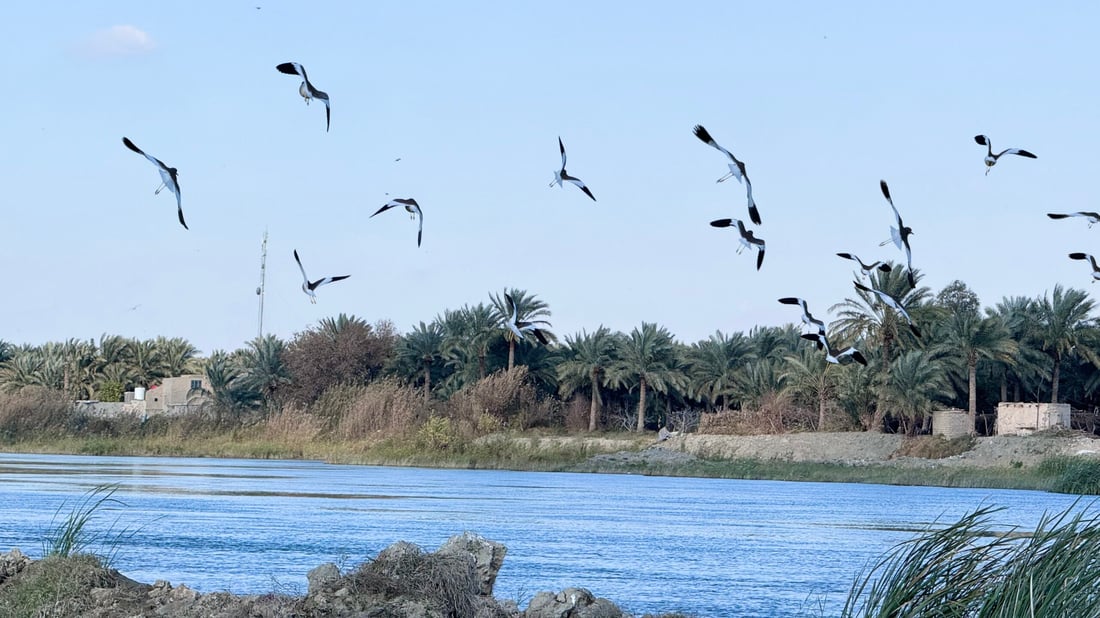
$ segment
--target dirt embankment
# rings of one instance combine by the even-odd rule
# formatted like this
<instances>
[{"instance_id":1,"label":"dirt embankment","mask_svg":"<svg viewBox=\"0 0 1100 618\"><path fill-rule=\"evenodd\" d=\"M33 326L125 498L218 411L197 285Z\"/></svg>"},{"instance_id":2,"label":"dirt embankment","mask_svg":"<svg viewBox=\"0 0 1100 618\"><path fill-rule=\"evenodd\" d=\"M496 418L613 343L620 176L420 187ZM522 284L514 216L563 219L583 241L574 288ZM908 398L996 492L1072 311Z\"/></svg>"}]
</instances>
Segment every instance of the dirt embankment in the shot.
<instances>
[{"instance_id":1,"label":"dirt embankment","mask_svg":"<svg viewBox=\"0 0 1100 618\"><path fill-rule=\"evenodd\" d=\"M859 432L823 432L743 436L694 434L678 435L643 449L595 456L593 460L616 464L669 464L684 463L695 458L716 459L835 463L847 465L877 465L907 467L951 466L977 468L1031 467L1050 457L1059 456L1088 456L1100 458L1100 440L1084 434L1037 434L1029 436L1001 436L976 438L969 450L953 456L937 459L901 455L906 438L902 435Z\"/></svg>"}]
</instances>

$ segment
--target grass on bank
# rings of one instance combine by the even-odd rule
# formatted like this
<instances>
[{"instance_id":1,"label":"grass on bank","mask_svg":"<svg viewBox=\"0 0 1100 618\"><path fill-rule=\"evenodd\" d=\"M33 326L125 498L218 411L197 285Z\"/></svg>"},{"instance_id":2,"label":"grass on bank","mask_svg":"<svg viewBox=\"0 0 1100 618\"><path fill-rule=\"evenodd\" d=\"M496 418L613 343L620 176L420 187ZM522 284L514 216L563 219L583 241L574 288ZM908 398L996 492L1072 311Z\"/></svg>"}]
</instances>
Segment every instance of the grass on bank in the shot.
<instances>
[{"instance_id":1,"label":"grass on bank","mask_svg":"<svg viewBox=\"0 0 1100 618\"><path fill-rule=\"evenodd\" d=\"M853 465L775 460L674 459L669 461L640 458L590 460L594 455L641 450L652 444L652 436L629 433L568 433L569 422L554 422L553 409L530 408L532 395L518 374L492 377L441 409L425 408L422 397L400 384L384 381L327 393L311 410L289 407L270 415L237 419L219 424L202 414L167 417L101 419L72 414L69 403L40 390L0 397L0 450L95 455L170 456L321 460L335 463L434 467L618 473L725 478L1047 490L1083 494L1100 494L1100 461L1060 456L1035 467L985 468L934 466ZM897 455L934 460L962 453L974 446L970 437L947 441L935 436L906 441ZM536 422L546 422L550 427L530 428Z\"/></svg>"},{"instance_id":2,"label":"grass on bank","mask_svg":"<svg viewBox=\"0 0 1100 618\"><path fill-rule=\"evenodd\" d=\"M943 529L932 530L901 544L860 575L853 584L841 615L845 618L923 618L928 616L1002 618L1094 618L1100 616L1100 514L1072 513L1074 506L1061 513L1044 516L1034 532L995 533L989 521L999 507L982 507Z\"/></svg>"}]
</instances>

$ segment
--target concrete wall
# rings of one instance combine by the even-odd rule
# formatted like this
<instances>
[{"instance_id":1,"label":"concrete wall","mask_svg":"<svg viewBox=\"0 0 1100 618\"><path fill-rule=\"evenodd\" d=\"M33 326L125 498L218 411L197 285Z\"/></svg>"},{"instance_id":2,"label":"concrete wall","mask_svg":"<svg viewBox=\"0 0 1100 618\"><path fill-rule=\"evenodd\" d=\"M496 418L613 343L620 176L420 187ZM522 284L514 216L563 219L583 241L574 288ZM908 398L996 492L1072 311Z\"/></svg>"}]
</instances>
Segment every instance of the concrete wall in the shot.
<instances>
[{"instance_id":1,"label":"concrete wall","mask_svg":"<svg viewBox=\"0 0 1100 618\"><path fill-rule=\"evenodd\" d=\"M934 435L941 435L948 439L952 439L968 435L972 432L974 428L970 424L969 416L967 412L962 410L937 410L932 412L933 419L932 426Z\"/></svg>"},{"instance_id":2,"label":"concrete wall","mask_svg":"<svg viewBox=\"0 0 1100 618\"><path fill-rule=\"evenodd\" d=\"M79 400L72 403L74 413L81 413L93 416L109 418L126 415L131 415L144 417L146 413L144 403L139 401L135 402L102 402L94 400Z\"/></svg>"},{"instance_id":3,"label":"concrete wall","mask_svg":"<svg viewBox=\"0 0 1100 618\"><path fill-rule=\"evenodd\" d=\"M1039 431L1056 427L1070 428L1070 404L1003 402L997 405L996 435L1026 435L1035 431Z\"/></svg>"},{"instance_id":4,"label":"concrete wall","mask_svg":"<svg viewBox=\"0 0 1100 618\"><path fill-rule=\"evenodd\" d=\"M157 414L183 411L187 409L188 404L197 404L201 398L198 391L192 385L193 381L198 382L200 389L210 390L209 384L205 376L200 374L190 374L177 377L165 378L160 385L147 391L145 397L146 411L151 414Z\"/></svg>"}]
</instances>

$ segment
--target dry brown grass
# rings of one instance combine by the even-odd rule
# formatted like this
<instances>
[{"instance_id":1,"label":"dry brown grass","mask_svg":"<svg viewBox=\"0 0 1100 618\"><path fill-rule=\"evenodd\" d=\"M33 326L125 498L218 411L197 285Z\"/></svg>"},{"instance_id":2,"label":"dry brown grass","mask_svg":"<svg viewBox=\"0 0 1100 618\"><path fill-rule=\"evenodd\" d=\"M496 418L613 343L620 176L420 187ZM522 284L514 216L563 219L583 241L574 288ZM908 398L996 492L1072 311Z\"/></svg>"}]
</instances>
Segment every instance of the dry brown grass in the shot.
<instances>
[{"instance_id":1,"label":"dry brown grass","mask_svg":"<svg viewBox=\"0 0 1100 618\"><path fill-rule=\"evenodd\" d=\"M324 427L324 420L297 406L290 406L267 418L263 424L261 434L262 438L290 446L300 446L312 442L322 431Z\"/></svg>"},{"instance_id":2,"label":"dry brown grass","mask_svg":"<svg viewBox=\"0 0 1100 618\"><path fill-rule=\"evenodd\" d=\"M974 445L974 438L970 436L963 436L949 440L941 435L933 435L929 436L919 436L905 439L894 455L930 459L940 459L961 454L970 450Z\"/></svg>"},{"instance_id":3,"label":"dry brown grass","mask_svg":"<svg viewBox=\"0 0 1100 618\"><path fill-rule=\"evenodd\" d=\"M447 414L456 424L460 433L469 436L483 435L488 432L505 428L522 430L537 426L548 426L557 414L558 402L539 398L534 387L530 383L526 367L518 366L509 371L499 371L461 389L450 398L446 405ZM498 419L499 423L488 422L486 415Z\"/></svg>"},{"instance_id":4,"label":"dry brown grass","mask_svg":"<svg viewBox=\"0 0 1100 618\"><path fill-rule=\"evenodd\" d=\"M390 435L399 435L407 432L416 426L424 411L424 399L416 390L396 380L387 378L375 381L365 387L352 387L357 389L356 396L348 398L346 406L336 418L335 431L337 437L346 440L361 440L381 432ZM349 387L337 387L343 389Z\"/></svg>"},{"instance_id":5,"label":"dry brown grass","mask_svg":"<svg viewBox=\"0 0 1100 618\"><path fill-rule=\"evenodd\" d=\"M27 436L44 432L66 432L73 419L72 405L62 392L43 387L29 386L12 393L0 393L0 438L7 440L14 440Z\"/></svg>"},{"instance_id":6,"label":"dry brown grass","mask_svg":"<svg viewBox=\"0 0 1100 618\"><path fill-rule=\"evenodd\" d=\"M415 545L404 543L384 551L372 562L366 563L348 576L351 592L357 596L377 595L387 599L405 595L426 600L449 616L475 616L479 604L480 581L472 556L450 553L425 554Z\"/></svg>"},{"instance_id":7,"label":"dry brown grass","mask_svg":"<svg viewBox=\"0 0 1100 618\"><path fill-rule=\"evenodd\" d=\"M791 398L782 393L771 393L762 397L758 406L748 408L703 415L699 422L698 433L724 435L757 435L786 433L793 431L812 431L817 420L816 412L793 403Z\"/></svg>"}]
</instances>

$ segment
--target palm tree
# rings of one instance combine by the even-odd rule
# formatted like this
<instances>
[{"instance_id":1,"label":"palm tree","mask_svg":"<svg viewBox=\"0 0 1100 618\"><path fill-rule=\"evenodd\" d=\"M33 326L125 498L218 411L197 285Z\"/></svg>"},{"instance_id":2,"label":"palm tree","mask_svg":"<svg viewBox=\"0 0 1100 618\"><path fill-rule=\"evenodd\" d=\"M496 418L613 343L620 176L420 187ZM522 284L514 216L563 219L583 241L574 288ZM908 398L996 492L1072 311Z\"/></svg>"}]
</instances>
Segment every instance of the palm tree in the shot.
<instances>
[{"instance_id":1,"label":"palm tree","mask_svg":"<svg viewBox=\"0 0 1100 618\"><path fill-rule=\"evenodd\" d=\"M404 336L398 346L397 356L400 361L408 362L422 368L424 379L424 397L426 401L430 396L431 390L431 370L434 363L442 358L443 338L443 328L439 323L434 321L429 324L421 321L411 332Z\"/></svg>"},{"instance_id":2,"label":"palm tree","mask_svg":"<svg viewBox=\"0 0 1100 618\"><path fill-rule=\"evenodd\" d=\"M504 297L507 293L513 300L516 308L517 320L529 322L543 320L550 317L551 313L546 303L537 299L535 295L529 295L526 291L514 288L506 290L500 295L490 294L490 298L493 304L494 313L493 318L496 324L502 325L511 318L512 308ZM509 346L507 368L510 372L514 366L516 338L510 329L504 328L503 335Z\"/></svg>"},{"instance_id":3,"label":"palm tree","mask_svg":"<svg viewBox=\"0 0 1100 618\"><path fill-rule=\"evenodd\" d=\"M262 394L264 400L270 411L276 409L281 401L282 389L291 382L289 372L283 357L287 347L285 342L274 335L258 337L249 342L239 356L240 367L243 371L243 387L249 387Z\"/></svg>"},{"instance_id":4,"label":"palm tree","mask_svg":"<svg viewBox=\"0 0 1100 618\"><path fill-rule=\"evenodd\" d=\"M852 341L861 340L876 346L882 359L880 381L883 385L889 382L889 374L897 347L909 348L919 344L901 315L880 302L877 296L857 289L857 297L848 299L830 308L838 314L835 324L839 338ZM919 306L926 301L930 293L927 287L909 287L906 269L894 266L889 272L876 271L871 275L872 287L888 294L897 300L910 314L914 319L920 321L923 312ZM872 422L871 431L882 432L887 402L881 395ZM923 277L919 270L913 269L914 280L918 285ZM864 350L865 355L871 350Z\"/></svg>"},{"instance_id":5,"label":"palm tree","mask_svg":"<svg viewBox=\"0 0 1100 618\"><path fill-rule=\"evenodd\" d=\"M825 355L811 345L799 346L797 353L786 356L785 368L780 376L787 390L795 399L812 402L816 405L818 412L817 431L823 431L829 402L836 397L837 379L835 373L829 373L833 368L839 366L826 361Z\"/></svg>"},{"instance_id":6,"label":"palm tree","mask_svg":"<svg viewBox=\"0 0 1100 618\"><path fill-rule=\"evenodd\" d=\"M745 361L751 356L749 340L741 333L727 335L717 331L707 339L693 344L687 351L687 369L692 397L701 399L721 409L728 409L728 397L732 392L737 381L737 375Z\"/></svg>"},{"instance_id":7,"label":"palm tree","mask_svg":"<svg viewBox=\"0 0 1100 618\"><path fill-rule=\"evenodd\" d=\"M199 351L188 340L178 337L170 338L159 336L155 340L156 355L160 362L161 370L166 377L180 376L191 372L194 368L194 361Z\"/></svg>"},{"instance_id":8,"label":"palm tree","mask_svg":"<svg viewBox=\"0 0 1100 618\"><path fill-rule=\"evenodd\" d=\"M137 383L146 386L152 386L165 376L163 370L156 343L152 340L142 340L132 339L129 344L130 354L131 372L135 377Z\"/></svg>"},{"instance_id":9,"label":"palm tree","mask_svg":"<svg viewBox=\"0 0 1100 618\"><path fill-rule=\"evenodd\" d=\"M1042 298L1038 303L1039 324L1037 332L1041 348L1053 361L1051 380L1051 403L1058 403L1060 372L1065 357L1078 353L1100 368L1100 357L1096 352L1100 335L1090 314L1095 306L1095 302L1084 291L1071 288L1067 291L1060 285L1056 285L1051 296Z\"/></svg>"},{"instance_id":10,"label":"palm tree","mask_svg":"<svg viewBox=\"0 0 1100 618\"><path fill-rule=\"evenodd\" d=\"M955 312L944 325L943 333L946 337L946 346L965 362L967 377L969 428L972 433L976 430L977 396L977 362L982 359L996 360L1010 365L1018 351L1018 347L1004 323L997 317L980 317L977 313L963 312Z\"/></svg>"},{"instance_id":11,"label":"palm tree","mask_svg":"<svg viewBox=\"0 0 1100 618\"><path fill-rule=\"evenodd\" d=\"M215 350L207 360L203 371L210 386L214 403L215 423L220 425L222 411L227 411L239 416L243 412L256 407L261 399L261 393L250 387L241 369L225 351Z\"/></svg>"},{"instance_id":12,"label":"palm tree","mask_svg":"<svg viewBox=\"0 0 1100 618\"><path fill-rule=\"evenodd\" d=\"M905 351L897 358L889 375L891 380L881 389L885 399L899 415L907 435L915 435L917 428L917 422L922 416L927 417L935 405L935 400L949 397L951 392L941 358L937 352L919 349Z\"/></svg>"},{"instance_id":13,"label":"palm tree","mask_svg":"<svg viewBox=\"0 0 1100 618\"><path fill-rule=\"evenodd\" d=\"M588 432L596 431L602 400L599 387L604 383L607 369L615 361L616 339L606 327L601 325L592 335L584 331L571 337L566 336L567 347L565 360L558 364L556 369L559 382L559 391L563 397L570 396L584 384L590 385L590 408Z\"/></svg>"},{"instance_id":14,"label":"palm tree","mask_svg":"<svg viewBox=\"0 0 1100 618\"><path fill-rule=\"evenodd\" d=\"M1017 345L1018 352L1012 364L996 361L999 367L1000 383L1000 401L1009 401L1009 384L1011 380L1014 392L1011 401L1021 401L1021 386L1037 392L1040 383L1050 377L1046 368L1047 357L1040 348L1037 335L1038 324L1040 320L1038 313L1038 303L1033 299L1023 296L1003 298L995 307L986 311L988 316L1000 319Z\"/></svg>"},{"instance_id":15,"label":"palm tree","mask_svg":"<svg viewBox=\"0 0 1100 618\"><path fill-rule=\"evenodd\" d=\"M460 362L467 358L477 358L477 380L484 379L487 374L487 360L489 349L500 328L499 316L495 313L494 308L483 303L479 303L471 308L468 304L455 311L446 310L442 320L438 319L443 325L445 341L445 353L449 358Z\"/></svg>"},{"instance_id":16,"label":"palm tree","mask_svg":"<svg viewBox=\"0 0 1100 618\"><path fill-rule=\"evenodd\" d=\"M639 398L637 424L637 432L644 431L647 387L659 393L664 393L673 388L679 388L686 383L686 376L682 370L682 364L676 349L672 335L663 327L658 328L656 324L643 322L641 328L634 328L629 336L619 340L618 351L618 358L610 367L608 373L608 384L615 388L628 385L636 380L639 387Z\"/></svg>"}]
</instances>

